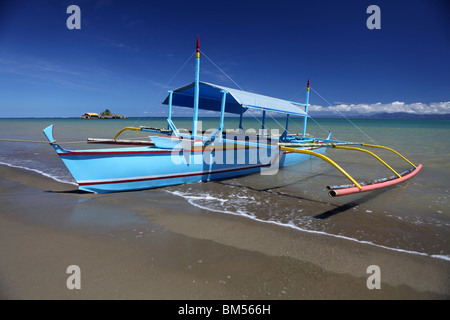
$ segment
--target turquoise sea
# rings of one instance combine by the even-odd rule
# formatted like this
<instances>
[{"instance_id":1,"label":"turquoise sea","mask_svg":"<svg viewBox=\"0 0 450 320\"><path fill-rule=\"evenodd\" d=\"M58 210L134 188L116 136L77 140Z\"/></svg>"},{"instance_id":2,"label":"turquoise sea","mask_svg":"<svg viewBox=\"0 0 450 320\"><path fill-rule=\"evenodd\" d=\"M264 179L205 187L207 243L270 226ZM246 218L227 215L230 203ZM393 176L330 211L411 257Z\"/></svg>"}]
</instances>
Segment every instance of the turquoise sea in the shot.
<instances>
[{"instance_id":1,"label":"turquoise sea","mask_svg":"<svg viewBox=\"0 0 450 320\"><path fill-rule=\"evenodd\" d=\"M192 184L162 188L166 192L185 199L186 204L209 211L213 214L229 214L238 215L264 223L272 223L302 232L316 233L320 236L338 237L387 249L429 256L439 259L450 260L450 198L448 181L450 177L449 149L450 133L450 121L377 120L315 119L309 121L307 132L313 136L326 138L330 129L335 139L383 145L393 148L417 165L421 162L423 169L414 178L403 183L383 190L331 199L326 190L327 185L347 183L346 179L328 164L318 159L313 159L300 164L280 169L277 175L267 176L256 174L214 182ZM58 143L67 149L96 148L85 143L87 138L112 138L122 127L143 125L155 127L166 127L165 118L134 118L110 120L50 119L0 119L0 164L38 173L77 187L66 168L50 146L46 142L42 130L50 124L55 124L54 135ZM358 152L328 149L326 153L359 181L391 176L391 172L369 156ZM378 155L400 172L409 169L410 164L386 150L374 150ZM204 130L218 127L218 118L202 118L202 126ZM278 128L281 132L285 119L274 118L266 120L266 127ZM191 129L191 118L174 118L177 128ZM259 129L261 125L256 118L247 118L244 122L244 129ZM291 119L290 132L302 132L302 119ZM123 133L123 138L147 138L142 132ZM224 125L228 128L237 128L239 118L229 118ZM153 193L152 189L129 193L130 198L139 193Z\"/></svg>"}]
</instances>

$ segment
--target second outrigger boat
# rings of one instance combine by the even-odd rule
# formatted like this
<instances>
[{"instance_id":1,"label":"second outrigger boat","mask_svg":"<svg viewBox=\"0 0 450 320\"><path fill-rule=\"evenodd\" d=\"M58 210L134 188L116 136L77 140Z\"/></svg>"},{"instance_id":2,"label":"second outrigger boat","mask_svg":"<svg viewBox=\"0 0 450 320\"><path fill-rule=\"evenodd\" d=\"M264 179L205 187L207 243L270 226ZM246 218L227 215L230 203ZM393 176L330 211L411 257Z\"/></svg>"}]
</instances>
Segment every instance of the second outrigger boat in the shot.
<instances>
[{"instance_id":1,"label":"second outrigger boat","mask_svg":"<svg viewBox=\"0 0 450 320\"><path fill-rule=\"evenodd\" d=\"M309 100L309 78L307 85L305 103L298 103L257 94L200 81L200 45L197 37L195 79L193 83L171 91L163 103L168 106L167 128L162 129L147 127L125 127L112 139L88 139L87 143L103 143L133 146L103 149L67 150L60 147L53 137L53 124L44 130L45 135L70 172L81 190L97 193L115 192L146 189L181 184L222 179L258 172L262 174L275 174L279 167L296 164L309 159L313 156L328 162L346 177L352 184L329 186L329 195L333 197L378 189L399 183L412 177L420 171L422 165L415 165L396 151L387 147L369 144L334 140L330 139L331 134L324 139L310 137L306 134ZM393 176L369 182L359 183L348 173L332 160L324 155L326 148L332 148L364 152L374 157L393 172ZM410 164L412 168L400 174L370 150L365 149L380 148L392 151ZM172 106L193 108L193 124L192 131L178 129L172 121ZM242 128L242 116L248 109L255 109L262 112L262 128L259 135L246 133ZM284 132L280 135L265 135L265 120L266 112L278 112L286 115L286 124ZM203 133L199 127L198 110L207 110L220 112L219 126L210 132ZM118 140L118 136L125 130L134 130L152 133L148 141ZM224 119L225 113L241 115L238 131L224 132ZM288 134L289 115L303 116L303 132L299 134Z\"/></svg>"}]
</instances>

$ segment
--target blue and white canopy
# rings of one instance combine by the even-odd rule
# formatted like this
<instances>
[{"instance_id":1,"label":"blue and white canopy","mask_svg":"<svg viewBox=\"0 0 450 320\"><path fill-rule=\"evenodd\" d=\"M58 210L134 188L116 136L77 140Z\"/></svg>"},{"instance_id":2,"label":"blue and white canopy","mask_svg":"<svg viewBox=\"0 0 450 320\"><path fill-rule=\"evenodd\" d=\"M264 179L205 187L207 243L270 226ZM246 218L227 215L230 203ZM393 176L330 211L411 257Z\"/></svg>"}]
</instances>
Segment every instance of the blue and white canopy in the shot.
<instances>
[{"instance_id":1,"label":"blue and white canopy","mask_svg":"<svg viewBox=\"0 0 450 320\"><path fill-rule=\"evenodd\" d=\"M225 112L237 114L244 112L249 108L302 116L308 116L299 106L300 104L280 99L230 88L205 82L199 82L199 109L220 112L223 93L225 90L227 92L226 99ZM194 101L195 82L174 90L173 91L172 104L176 106L193 108ZM169 104L170 94L163 102L163 104Z\"/></svg>"}]
</instances>

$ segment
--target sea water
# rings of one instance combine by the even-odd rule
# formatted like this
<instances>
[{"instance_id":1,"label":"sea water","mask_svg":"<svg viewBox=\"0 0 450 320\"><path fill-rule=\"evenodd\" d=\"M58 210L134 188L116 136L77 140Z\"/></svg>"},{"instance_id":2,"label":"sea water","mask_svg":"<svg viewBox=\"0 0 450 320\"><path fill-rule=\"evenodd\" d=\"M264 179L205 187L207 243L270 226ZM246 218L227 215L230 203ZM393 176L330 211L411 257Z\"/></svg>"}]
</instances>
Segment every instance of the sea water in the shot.
<instances>
[{"instance_id":1,"label":"sea water","mask_svg":"<svg viewBox=\"0 0 450 320\"><path fill-rule=\"evenodd\" d=\"M450 121L378 120L314 119L309 121L307 132L315 137L326 138L331 130L333 139L382 145L395 149L415 164L423 164L423 169L413 178L398 185L377 191L335 198L330 198L327 194L326 185L346 184L347 180L333 167L319 159L314 159L295 165L281 168L276 175L261 175L257 173L227 180L167 187L158 189L184 199L189 204L212 214L237 215L264 223L274 224L301 232L315 233L322 236L336 237L392 250L450 260L450 229L449 190L450 166L449 161ZM87 138L113 138L122 127L142 125L163 128L168 127L164 118L130 118L109 120L55 119L0 119L0 164L35 172L65 183L77 185L70 174L52 148L46 142L42 129L54 123L54 137L61 146L67 149L105 148L109 146L85 144ZM327 149L326 154L334 160L359 181L391 176L392 172L375 159L362 152ZM400 173L412 166L391 152L379 149L371 149ZM266 127L278 129L282 133L285 120L280 118L266 119ZM302 132L302 118L292 118L288 124L291 133ZM218 118L201 118L203 131L218 127ZM148 136L146 132L127 131L120 136L125 139L136 138L146 140ZM244 130L261 128L260 120L251 118L244 118ZM188 118L174 118L177 128L191 129L192 121ZM230 118L225 121L225 128L237 128L240 118ZM151 189L137 192L153 192Z\"/></svg>"}]
</instances>

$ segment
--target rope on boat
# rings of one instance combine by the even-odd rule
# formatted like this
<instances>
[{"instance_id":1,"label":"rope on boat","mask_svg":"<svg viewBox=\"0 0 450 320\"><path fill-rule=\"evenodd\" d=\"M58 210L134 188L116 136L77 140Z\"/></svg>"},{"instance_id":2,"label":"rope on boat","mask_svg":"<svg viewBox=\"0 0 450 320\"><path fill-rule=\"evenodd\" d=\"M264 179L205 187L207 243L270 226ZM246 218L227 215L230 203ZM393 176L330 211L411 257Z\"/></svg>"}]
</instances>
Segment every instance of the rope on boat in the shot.
<instances>
[{"instance_id":1,"label":"rope on boat","mask_svg":"<svg viewBox=\"0 0 450 320\"><path fill-rule=\"evenodd\" d=\"M336 108L334 108L333 111L335 111L339 113L342 116L348 121L357 129L368 138L375 143L377 142L369 136L353 122L341 112ZM313 91L321 98L331 107L333 106L322 96L312 87L311 88L312 92Z\"/></svg>"},{"instance_id":2,"label":"rope on boat","mask_svg":"<svg viewBox=\"0 0 450 320\"><path fill-rule=\"evenodd\" d=\"M163 95L163 92L167 92L167 89L171 83L177 76L179 73L186 65L191 59L194 55L195 53L194 51L184 63L172 77L163 87L159 94L158 95L154 95L154 98L153 99L149 101L148 105L151 106L162 93ZM143 118L139 117L140 118L136 119L132 125L133 126L135 126L137 122L141 120Z\"/></svg>"},{"instance_id":3,"label":"rope on boat","mask_svg":"<svg viewBox=\"0 0 450 320\"><path fill-rule=\"evenodd\" d=\"M1 138L0 141L11 142L15 142L32 143L43 143L47 144L50 142L46 141L40 141L30 140L12 139L5 139ZM60 143L69 144L84 143L87 141L71 141L67 142L62 142Z\"/></svg>"},{"instance_id":4,"label":"rope on boat","mask_svg":"<svg viewBox=\"0 0 450 320\"><path fill-rule=\"evenodd\" d=\"M242 87L237 84L231 77L216 64L202 51L201 50L202 55L206 57L216 68L220 71L232 82L237 86L240 90L245 91Z\"/></svg>"},{"instance_id":5,"label":"rope on boat","mask_svg":"<svg viewBox=\"0 0 450 320\"><path fill-rule=\"evenodd\" d=\"M245 91L241 86L237 83L223 70L215 63L202 51L201 50L202 55L206 57L217 69L221 72L232 82L237 86L240 90ZM269 112L268 116L274 120L281 128L283 128L283 124L282 126ZM262 123L259 119L259 118L254 115L250 110L250 112L246 111L252 116L262 125ZM271 133L272 131L272 129L265 128L268 130L270 130Z\"/></svg>"},{"instance_id":6,"label":"rope on boat","mask_svg":"<svg viewBox=\"0 0 450 320\"><path fill-rule=\"evenodd\" d=\"M311 147L315 148L320 147L331 147L349 145L362 145L362 143L352 142L323 142L303 143L304 142L296 143L290 143L288 142L286 143L281 142L277 144L280 146L287 147Z\"/></svg>"}]
</instances>

